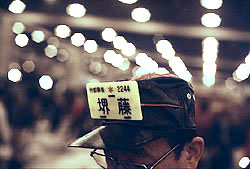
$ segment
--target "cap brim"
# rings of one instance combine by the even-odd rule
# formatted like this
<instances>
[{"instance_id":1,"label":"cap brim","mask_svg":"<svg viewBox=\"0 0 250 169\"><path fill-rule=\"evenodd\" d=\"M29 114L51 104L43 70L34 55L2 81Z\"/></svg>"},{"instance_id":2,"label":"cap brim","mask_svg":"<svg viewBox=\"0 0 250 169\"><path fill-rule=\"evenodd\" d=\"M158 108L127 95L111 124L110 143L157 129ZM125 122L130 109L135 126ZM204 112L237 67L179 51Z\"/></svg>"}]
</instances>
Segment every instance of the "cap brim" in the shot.
<instances>
[{"instance_id":1,"label":"cap brim","mask_svg":"<svg viewBox=\"0 0 250 169\"><path fill-rule=\"evenodd\" d=\"M109 125L101 126L99 127L87 134L81 137L68 145L70 147L92 148L97 149L122 149L131 147L143 144L152 140L160 137L165 136L172 132L166 130L162 130L158 128L154 129L147 130L145 129L141 129L137 127L129 125L111 124L113 125Z\"/></svg>"}]
</instances>

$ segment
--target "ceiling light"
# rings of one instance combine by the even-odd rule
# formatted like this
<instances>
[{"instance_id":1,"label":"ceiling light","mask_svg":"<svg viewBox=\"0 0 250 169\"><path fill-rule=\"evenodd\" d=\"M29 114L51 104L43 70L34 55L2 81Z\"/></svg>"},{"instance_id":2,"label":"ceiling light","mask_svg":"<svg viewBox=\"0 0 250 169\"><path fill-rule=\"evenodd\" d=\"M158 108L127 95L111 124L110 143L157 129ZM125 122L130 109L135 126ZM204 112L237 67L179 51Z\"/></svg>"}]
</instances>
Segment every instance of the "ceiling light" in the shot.
<instances>
[{"instance_id":1,"label":"ceiling light","mask_svg":"<svg viewBox=\"0 0 250 169\"><path fill-rule=\"evenodd\" d=\"M201 19L202 26L203 25L207 27L211 27L212 28L220 26L221 20L220 16L214 13L206 13L208 14L204 14Z\"/></svg>"},{"instance_id":2,"label":"ceiling light","mask_svg":"<svg viewBox=\"0 0 250 169\"><path fill-rule=\"evenodd\" d=\"M21 22L15 22L12 27L12 31L17 34L20 34L24 32L25 31L25 27L23 23Z\"/></svg>"},{"instance_id":3,"label":"ceiling light","mask_svg":"<svg viewBox=\"0 0 250 169\"><path fill-rule=\"evenodd\" d=\"M39 30L36 30L32 32L31 37L32 35L32 40L38 43L42 42L43 40L44 42L45 36L44 32Z\"/></svg>"},{"instance_id":4,"label":"ceiling light","mask_svg":"<svg viewBox=\"0 0 250 169\"><path fill-rule=\"evenodd\" d=\"M110 28L105 28L103 32L102 31L102 36L103 40L107 41L108 42L112 42L115 38L117 35L117 34L114 29Z\"/></svg>"},{"instance_id":5,"label":"ceiling light","mask_svg":"<svg viewBox=\"0 0 250 169\"><path fill-rule=\"evenodd\" d=\"M56 46L52 45L48 45L44 50L45 50L45 55L50 58L52 58L56 56L58 51Z\"/></svg>"},{"instance_id":6,"label":"ceiling light","mask_svg":"<svg viewBox=\"0 0 250 169\"><path fill-rule=\"evenodd\" d=\"M21 46L19 47L23 47L27 45L29 41L29 39L26 34L18 34L15 39L16 45Z\"/></svg>"},{"instance_id":7,"label":"ceiling light","mask_svg":"<svg viewBox=\"0 0 250 169\"><path fill-rule=\"evenodd\" d=\"M118 49L122 49L123 46L126 45L127 42L123 36L116 36L113 42L114 48Z\"/></svg>"},{"instance_id":8,"label":"ceiling light","mask_svg":"<svg viewBox=\"0 0 250 169\"><path fill-rule=\"evenodd\" d=\"M71 16L73 17L77 17L78 18L84 16L86 13L86 9L83 5L76 3L72 3L74 4L69 4L66 9L66 13Z\"/></svg>"},{"instance_id":9,"label":"ceiling light","mask_svg":"<svg viewBox=\"0 0 250 169\"><path fill-rule=\"evenodd\" d=\"M84 44L84 48L86 52L91 53L93 53L97 51L98 46L95 40L87 40Z\"/></svg>"},{"instance_id":10,"label":"ceiling light","mask_svg":"<svg viewBox=\"0 0 250 169\"><path fill-rule=\"evenodd\" d=\"M200 0L201 5L206 8L209 9L218 9L222 6L223 2L222 0Z\"/></svg>"},{"instance_id":11,"label":"ceiling light","mask_svg":"<svg viewBox=\"0 0 250 169\"><path fill-rule=\"evenodd\" d=\"M76 46L78 47L83 45L85 41L85 38L83 34L81 33L74 33L71 37L71 43Z\"/></svg>"},{"instance_id":12,"label":"ceiling light","mask_svg":"<svg viewBox=\"0 0 250 169\"><path fill-rule=\"evenodd\" d=\"M19 82L20 81L22 77L22 73L17 69L11 69L8 73L8 79L13 82Z\"/></svg>"},{"instance_id":13,"label":"ceiling light","mask_svg":"<svg viewBox=\"0 0 250 169\"><path fill-rule=\"evenodd\" d=\"M132 19L138 22L146 22L150 20L151 14L148 9L142 8L136 8L132 10L131 15Z\"/></svg>"},{"instance_id":14,"label":"ceiling light","mask_svg":"<svg viewBox=\"0 0 250 169\"><path fill-rule=\"evenodd\" d=\"M18 0L15 0L11 2L8 8L8 10L12 12L12 13L16 13L19 14L23 12L25 10L26 6L22 1Z\"/></svg>"},{"instance_id":15,"label":"ceiling light","mask_svg":"<svg viewBox=\"0 0 250 169\"><path fill-rule=\"evenodd\" d=\"M70 27L69 27L66 25L59 25L55 28L54 32L55 30L55 35L61 38L66 38L70 36L71 32Z\"/></svg>"},{"instance_id":16,"label":"ceiling light","mask_svg":"<svg viewBox=\"0 0 250 169\"><path fill-rule=\"evenodd\" d=\"M126 4L132 4L137 2L139 0L117 0L119 1Z\"/></svg>"},{"instance_id":17,"label":"ceiling light","mask_svg":"<svg viewBox=\"0 0 250 169\"><path fill-rule=\"evenodd\" d=\"M47 90L51 89L53 85L53 81L50 76L46 75L43 75L39 80L39 84L42 89Z\"/></svg>"}]
</instances>

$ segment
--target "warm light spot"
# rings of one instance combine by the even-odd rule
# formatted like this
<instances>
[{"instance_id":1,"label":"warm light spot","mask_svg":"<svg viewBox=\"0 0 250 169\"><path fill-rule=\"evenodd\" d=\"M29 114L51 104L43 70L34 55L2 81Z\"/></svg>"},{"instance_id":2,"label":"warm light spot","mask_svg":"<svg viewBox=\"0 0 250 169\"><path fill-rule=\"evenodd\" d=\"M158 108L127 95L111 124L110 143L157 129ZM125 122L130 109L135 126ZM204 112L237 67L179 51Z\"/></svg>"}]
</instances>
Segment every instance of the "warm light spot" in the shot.
<instances>
[{"instance_id":1,"label":"warm light spot","mask_svg":"<svg viewBox=\"0 0 250 169\"><path fill-rule=\"evenodd\" d=\"M35 67L35 66L34 62L30 61L25 61L22 65L24 71L25 71L29 73L33 71L34 71Z\"/></svg>"},{"instance_id":2,"label":"warm light spot","mask_svg":"<svg viewBox=\"0 0 250 169\"><path fill-rule=\"evenodd\" d=\"M132 10L131 15L132 19L138 22L146 22L150 20L151 14L148 9L142 8L136 8Z\"/></svg>"},{"instance_id":3,"label":"warm light spot","mask_svg":"<svg viewBox=\"0 0 250 169\"><path fill-rule=\"evenodd\" d=\"M44 42L45 36L44 32L39 30L36 30L32 32L31 37L32 35L32 40L38 43L42 42L43 40Z\"/></svg>"},{"instance_id":4,"label":"warm light spot","mask_svg":"<svg viewBox=\"0 0 250 169\"><path fill-rule=\"evenodd\" d=\"M12 12L13 13L14 13L18 14L23 13L24 9L25 11L26 6L22 1L18 0L15 0L11 2L8 8L8 10Z\"/></svg>"},{"instance_id":5,"label":"warm light spot","mask_svg":"<svg viewBox=\"0 0 250 169\"><path fill-rule=\"evenodd\" d=\"M65 49L59 49L57 56L57 60L61 62L65 62L69 57L69 54L67 50Z\"/></svg>"},{"instance_id":6,"label":"warm light spot","mask_svg":"<svg viewBox=\"0 0 250 169\"><path fill-rule=\"evenodd\" d=\"M234 81L232 77L230 77L226 79L225 84L226 88L230 89L231 90L235 89L237 86L236 82Z\"/></svg>"},{"instance_id":7,"label":"warm light spot","mask_svg":"<svg viewBox=\"0 0 250 169\"><path fill-rule=\"evenodd\" d=\"M91 53L93 53L97 51L98 46L95 40L87 40L84 44L84 48L86 52Z\"/></svg>"},{"instance_id":8,"label":"warm light spot","mask_svg":"<svg viewBox=\"0 0 250 169\"><path fill-rule=\"evenodd\" d=\"M74 33L71 37L71 43L76 46L78 47L83 45L85 41L85 38L83 34L81 33Z\"/></svg>"},{"instance_id":9,"label":"warm light spot","mask_svg":"<svg viewBox=\"0 0 250 169\"><path fill-rule=\"evenodd\" d=\"M222 0L200 0L201 5L206 8L209 9L218 9L222 6L223 2Z\"/></svg>"},{"instance_id":10,"label":"warm light spot","mask_svg":"<svg viewBox=\"0 0 250 169\"><path fill-rule=\"evenodd\" d=\"M71 16L73 17L77 17L78 18L84 16L86 13L86 9L83 5L76 3L72 3L74 4L69 4L66 9L66 13Z\"/></svg>"},{"instance_id":11,"label":"warm light spot","mask_svg":"<svg viewBox=\"0 0 250 169\"><path fill-rule=\"evenodd\" d=\"M19 82L20 81L22 77L22 73L17 69L11 69L10 71L9 69L8 75L8 79L13 82Z\"/></svg>"},{"instance_id":12,"label":"warm light spot","mask_svg":"<svg viewBox=\"0 0 250 169\"><path fill-rule=\"evenodd\" d=\"M20 34L24 32L25 31L25 27L23 23L21 22L15 22L12 27L12 31L17 34Z\"/></svg>"},{"instance_id":13,"label":"warm light spot","mask_svg":"<svg viewBox=\"0 0 250 169\"><path fill-rule=\"evenodd\" d=\"M21 47L23 47L27 45L29 41L29 40L26 34L18 34L15 39L16 45L17 45Z\"/></svg>"},{"instance_id":14,"label":"warm light spot","mask_svg":"<svg viewBox=\"0 0 250 169\"><path fill-rule=\"evenodd\" d=\"M103 40L107 41L108 42L112 42L115 38L117 35L117 34L114 29L110 28L105 28L103 32L102 31L102 36Z\"/></svg>"},{"instance_id":15,"label":"warm light spot","mask_svg":"<svg viewBox=\"0 0 250 169\"><path fill-rule=\"evenodd\" d=\"M208 14L204 14L201 19L202 26L203 25L207 27L211 27L212 28L220 26L221 20L220 16L214 13L206 13Z\"/></svg>"},{"instance_id":16,"label":"warm light spot","mask_svg":"<svg viewBox=\"0 0 250 169\"><path fill-rule=\"evenodd\" d=\"M70 36L71 32L70 27L69 27L66 25L59 25L55 28L54 32L55 30L55 35L61 38L66 38Z\"/></svg>"},{"instance_id":17,"label":"warm light spot","mask_svg":"<svg viewBox=\"0 0 250 169\"><path fill-rule=\"evenodd\" d=\"M49 75L43 75L39 80L39 84L42 89L47 90L51 89L53 85L53 81Z\"/></svg>"}]
</instances>

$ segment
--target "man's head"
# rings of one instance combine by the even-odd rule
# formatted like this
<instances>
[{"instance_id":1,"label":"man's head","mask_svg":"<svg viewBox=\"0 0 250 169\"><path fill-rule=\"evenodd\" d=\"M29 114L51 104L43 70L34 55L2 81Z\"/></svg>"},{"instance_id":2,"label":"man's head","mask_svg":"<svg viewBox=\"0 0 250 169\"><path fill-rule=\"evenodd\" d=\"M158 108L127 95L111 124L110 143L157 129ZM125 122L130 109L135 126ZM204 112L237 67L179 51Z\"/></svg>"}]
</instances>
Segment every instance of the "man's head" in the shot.
<instances>
[{"instance_id":1,"label":"man's head","mask_svg":"<svg viewBox=\"0 0 250 169\"><path fill-rule=\"evenodd\" d=\"M101 111L105 116L103 121L102 125L69 145L72 147L79 147L99 149L103 149L107 158L108 159L117 158L121 161L129 161L133 163L152 164L156 167L167 168L196 168L204 147L204 142L202 138L196 136L196 132L194 104L194 94L191 85L185 81L173 75L169 74L165 75L150 74L131 79L132 83L136 83L137 89L130 83L124 82L120 82L116 84L99 85L93 88L86 88L92 97L93 102L89 101L90 111L95 110L95 112ZM95 95L94 88L101 88L105 94L106 87L109 86L109 92L105 99L102 95ZM115 103L119 110L112 112L107 106ZM96 109L90 107L93 103L98 103L100 106ZM120 95L119 86L123 86L122 95ZM112 168L111 161L107 160L108 166ZM134 118L134 114L142 117L140 119ZM136 99L137 95L131 96L131 93L138 93L138 98ZM115 119L109 114L116 113ZM113 88L116 89L116 86L118 91L113 93ZM140 104L132 104L137 101ZM98 154L94 152L94 157Z\"/></svg>"}]
</instances>

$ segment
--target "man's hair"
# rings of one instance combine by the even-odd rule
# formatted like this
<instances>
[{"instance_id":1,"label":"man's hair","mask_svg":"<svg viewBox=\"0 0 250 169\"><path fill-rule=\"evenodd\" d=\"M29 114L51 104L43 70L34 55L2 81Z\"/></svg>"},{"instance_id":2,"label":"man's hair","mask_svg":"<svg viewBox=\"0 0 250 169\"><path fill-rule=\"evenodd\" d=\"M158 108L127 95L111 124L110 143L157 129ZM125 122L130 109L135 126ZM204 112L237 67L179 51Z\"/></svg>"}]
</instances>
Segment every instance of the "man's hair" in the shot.
<instances>
[{"instance_id":1,"label":"man's hair","mask_svg":"<svg viewBox=\"0 0 250 169\"><path fill-rule=\"evenodd\" d=\"M170 146L170 147L174 148L173 147L178 144L181 145L174 151L175 155L175 159L178 160L180 157L180 155L184 148L185 144L192 142L192 139L197 136L196 131L194 130L179 130L175 132L171 135L167 137L166 138L165 136L166 140Z\"/></svg>"}]
</instances>

